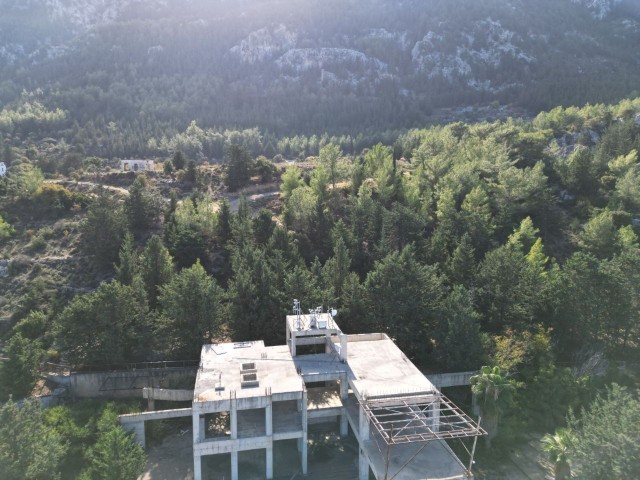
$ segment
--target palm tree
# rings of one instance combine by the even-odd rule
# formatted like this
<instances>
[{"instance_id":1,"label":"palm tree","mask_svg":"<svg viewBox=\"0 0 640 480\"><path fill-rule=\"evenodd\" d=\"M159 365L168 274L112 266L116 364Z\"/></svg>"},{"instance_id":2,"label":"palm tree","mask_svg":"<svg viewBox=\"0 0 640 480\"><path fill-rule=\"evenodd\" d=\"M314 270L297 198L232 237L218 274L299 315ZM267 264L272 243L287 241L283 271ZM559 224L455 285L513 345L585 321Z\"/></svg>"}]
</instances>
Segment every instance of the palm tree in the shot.
<instances>
[{"instance_id":1,"label":"palm tree","mask_svg":"<svg viewBox=\"0 0 640 480\"><path fill-rule=\"evenodd\" d=\"M483 419L483 426L487 432L486 443L488 448L491 448L492 439L497 435L499 418L503 412L511 402L511 394L515 387L511 381L506 378L506 371L497 366L493 367L483 366L478 374L471 377L470 382L472 386L472 391L479 401L479 405Z\"/></svg>"},{"instance_id":2,"label":"palm tree","mask_svg":"<svg viewBox=\"0 0 640 480\"><path fill-rule=\"evenodd\" d=\"M570 448L572 437L572 432L568 429L558 429L553 435L547 434L542 438L541 442L543 450L547 452L551 461L554 462L554 470L555 480L564 480L571 477L571 469L567 454Z\"/></svg>"}]
</instances>

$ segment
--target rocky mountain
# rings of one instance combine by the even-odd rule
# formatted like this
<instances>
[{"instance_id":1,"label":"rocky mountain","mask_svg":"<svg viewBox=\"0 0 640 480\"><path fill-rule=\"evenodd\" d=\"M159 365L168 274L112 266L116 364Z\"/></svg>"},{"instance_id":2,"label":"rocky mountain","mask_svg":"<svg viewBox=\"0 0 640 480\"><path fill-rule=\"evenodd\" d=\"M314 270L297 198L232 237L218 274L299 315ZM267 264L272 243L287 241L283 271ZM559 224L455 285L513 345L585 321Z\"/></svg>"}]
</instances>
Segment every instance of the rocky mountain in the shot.
<instances>
[{"instance_id":1,"label":"rocky mountain","mask_svg":"<svg viewBox=\"0 0 640 480\"><path fill-rule=\"evenodd\" d=\"M611 101L634 92L640 80L640 9L637 0L457 0L444 1L407 0L0 0L0 72L5 80L0 86L0 102L11 106L20 101L24 89L41 92L44 104L70 112L73 120L88 120L97 112L114 121L145 115L167 120L169 116L182 125L194 118L206 124L263 125L281 131L327 128L364 117L363 126L409 125L424 121L432 108L499 101L536 111L557 104ZM87 107L87 91L97 106Z\"/></svg>"},{"instance_id":2,"label":"rocky mountain","mask_svg":"<svg viewBox=\"0 0 640 480\"><path fill-rule=\"evenodd\" d=\"M575 3L583 6L591 10L595 18L599 19L603 19L607 17L615 6L621 2L621 0L571 0Z\"/></svg>"}]
</instances>

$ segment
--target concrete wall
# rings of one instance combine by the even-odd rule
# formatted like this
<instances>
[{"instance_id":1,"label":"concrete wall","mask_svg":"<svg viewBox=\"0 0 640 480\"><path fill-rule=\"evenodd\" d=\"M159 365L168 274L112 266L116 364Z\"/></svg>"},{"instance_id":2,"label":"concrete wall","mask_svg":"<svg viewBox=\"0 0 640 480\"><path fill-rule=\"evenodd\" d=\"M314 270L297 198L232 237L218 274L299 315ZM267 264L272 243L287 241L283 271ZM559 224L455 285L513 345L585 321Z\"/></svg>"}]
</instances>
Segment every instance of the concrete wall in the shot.
<instances>
[{"instance_id":1,"label":"concrete wall","mask_svg":"<svg viewBox=\"0 0 640 480\"><path fill-rule=\"evenodd\" d=\"M195 383L196 368L175 368L135 370L112 372L73 373L60 382L68 385L71 398L141 398L144 387L163 388L169 388L177 382L192 378Z\"/></svg>"},{"instance_id":2,"label":"concrete wall","mask_svg":"<svg viewBox=\"0 0 640 480\"><path fill-rule=\"evenodd\" d=\"M145 387L143 390L143 398L147 399L169 401L192 401L194 396L194 390L164 389L149 387Z\"/></svg>"},{"instance_id":3,"label":"concrete wall","mask_svg":"<svg viewBox=\"0 0 640 480\"><path fill-rule=\"evenodd\" d=\"M470 371L466 372L459 372L439 374L427 374L427 379L439 389L447 387L463 386L470 385L470 378L478 373L477 371Z\"/></svg>"}]
</instances>

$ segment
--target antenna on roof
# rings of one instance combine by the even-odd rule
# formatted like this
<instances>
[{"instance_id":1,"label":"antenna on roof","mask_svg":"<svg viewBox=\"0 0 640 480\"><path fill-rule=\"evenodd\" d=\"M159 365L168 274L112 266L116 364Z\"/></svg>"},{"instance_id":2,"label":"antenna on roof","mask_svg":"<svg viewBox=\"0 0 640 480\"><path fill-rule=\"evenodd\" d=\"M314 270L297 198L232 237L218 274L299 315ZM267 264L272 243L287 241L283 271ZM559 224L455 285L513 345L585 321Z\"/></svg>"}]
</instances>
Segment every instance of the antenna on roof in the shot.
<instances>
[{"instance_id":1,"label":"antenna on roof","mask_svg":"<svg viewBox=\"0 0 640 480\"><path fill-rule=\"evenodd\" d=\"M302 312L299 299L294 299L293 302L293 312L296 316L296 327L298 331L302 329L301 312L302 314Z\"/></svg>"}]
</instances>

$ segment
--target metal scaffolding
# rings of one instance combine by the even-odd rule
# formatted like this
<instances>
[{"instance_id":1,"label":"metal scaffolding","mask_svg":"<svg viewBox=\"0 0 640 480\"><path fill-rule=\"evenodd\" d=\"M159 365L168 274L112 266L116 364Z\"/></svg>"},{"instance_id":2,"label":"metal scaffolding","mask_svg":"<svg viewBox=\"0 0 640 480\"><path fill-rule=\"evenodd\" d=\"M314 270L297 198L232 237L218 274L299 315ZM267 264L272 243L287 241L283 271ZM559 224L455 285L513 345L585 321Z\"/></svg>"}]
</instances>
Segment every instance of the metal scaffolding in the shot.
<instances>
[{"instance_id":1,"label":"metal scaffolding","mask_svg":"<svg viewBox=\"0 0 640 480\"><path fill-rule=\"evenodd\" d=\"M399 397L386 397L371 399L365 399L361 403L370 421L387 444L392 445L415 442L427 442L435 440L475 437L487 434L483 429L449 399L439 392L426 395Z\"/></svg>"}]
</instances>

